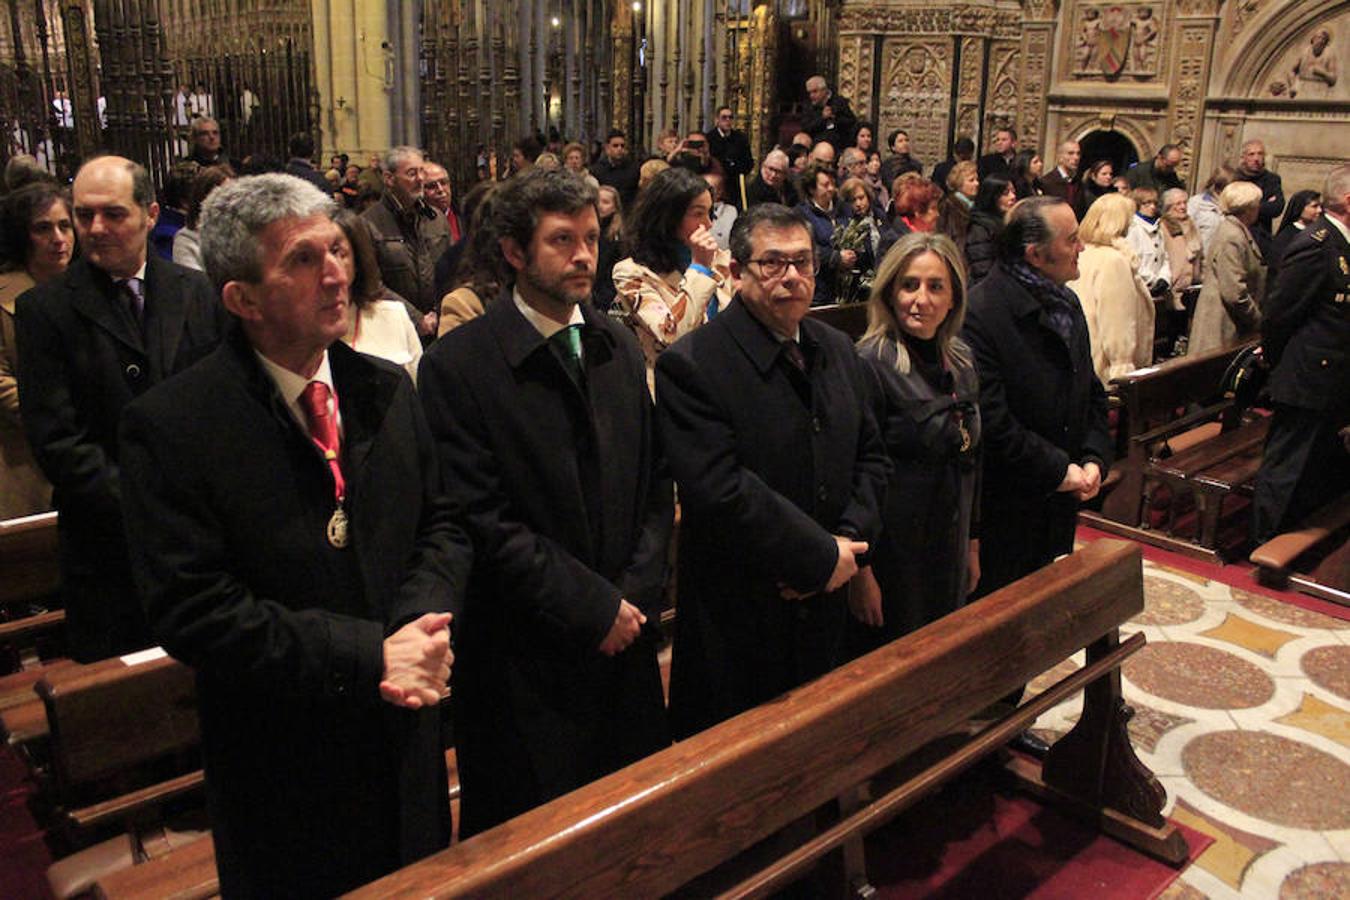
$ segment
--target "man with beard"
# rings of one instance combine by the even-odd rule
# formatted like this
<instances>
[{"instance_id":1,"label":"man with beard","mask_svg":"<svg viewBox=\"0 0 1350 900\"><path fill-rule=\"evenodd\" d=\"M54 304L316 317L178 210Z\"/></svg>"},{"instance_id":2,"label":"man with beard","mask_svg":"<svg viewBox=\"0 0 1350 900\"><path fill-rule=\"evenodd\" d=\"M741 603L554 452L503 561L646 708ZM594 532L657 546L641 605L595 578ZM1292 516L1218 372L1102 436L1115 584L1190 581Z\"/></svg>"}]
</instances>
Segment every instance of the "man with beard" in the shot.
<instances>
[{"instance_id":1,"label":"man with beard","mask_svg":"<svg viewBox=\"0 0 1350 900\"><path fill-rule=\"evenodd\" d=\"M513 284L479 317L445 335L423 357L418 384L452 497L466 510L477 556L456 646L456 739L462 790L461 837L468 837L637 760L669 743L656 652L674 498L654 445L644 358L631 331L592 308L591 299L600 233L595 190L570 171L535 171L504 183L493 198L492 226Z\"/></svg>"}]
</instances>

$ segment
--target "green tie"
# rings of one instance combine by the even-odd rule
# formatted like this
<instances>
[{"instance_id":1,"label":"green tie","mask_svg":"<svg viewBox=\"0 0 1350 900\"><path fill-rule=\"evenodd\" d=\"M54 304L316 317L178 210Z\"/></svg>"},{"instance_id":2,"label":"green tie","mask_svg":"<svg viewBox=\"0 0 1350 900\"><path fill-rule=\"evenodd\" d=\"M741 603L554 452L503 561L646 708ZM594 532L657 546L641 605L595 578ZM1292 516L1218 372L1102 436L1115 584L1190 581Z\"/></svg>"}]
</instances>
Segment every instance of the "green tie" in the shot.
<instances>
[{"instance_id":1,"label":"green tie","mask_svg":"<svg viewBox=\"0 0 1350 900\"><path fill-rule=\"evenodd\" d=\"M578 385L582 385L584 372L582 362L581 325L574 324L565 327L553 335L551 339L568 373Z\"/></svg>"}]
</instances>

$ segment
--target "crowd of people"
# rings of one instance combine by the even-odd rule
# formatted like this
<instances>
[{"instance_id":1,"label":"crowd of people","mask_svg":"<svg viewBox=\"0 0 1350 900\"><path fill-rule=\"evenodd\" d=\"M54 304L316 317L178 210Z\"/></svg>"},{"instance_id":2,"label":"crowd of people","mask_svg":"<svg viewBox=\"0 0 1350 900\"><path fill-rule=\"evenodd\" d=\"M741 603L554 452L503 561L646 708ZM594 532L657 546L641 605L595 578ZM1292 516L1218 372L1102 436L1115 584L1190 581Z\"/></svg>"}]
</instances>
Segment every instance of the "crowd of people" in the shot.
<instances>
[{"instance_id":1,"label":"crowd of people","mask_svg":"<svg viewBox=\"0 0 1350 900\"><path fill-rule=\"evenodd\" d=\"M446 844L450 836L438 708L452 683L465 838L762 702L1012 582L1072 550L1077 509L1100 493L1113 456L1104 383L1155 360L1155 325L1189 315L1189 353L1263 335L1276 411L1256 503L1260 535L1285 527L1346 482L1350 166L1332 171L1321 194L1285 199L1258 141L1189 195L1175 145L1120 175L1065 141L1051 170L1005 126L982 157L968 138L926 178L903 129L888 134L884 159L869 125L815 76L801 133L755 162L727 107L708 131L660 135L659 153L641 162L615 130L593 158L581 144L517 142L507 170L454 198L446 168L414 147L394 147L364 170L337 156L320 172L312 139L297 134L288 161L230 160L208 118L193 123L194 148L157 197L141 164L111 155L86 161L68 191L20 159L7 167L0 296L0 415L5 517L57 507L71 655L86 663L157 643L198 671L210 813L223 895L340 893ZM857 343L806 314L813 304L865 303L868 329ZM677 612L668 707L657 666L661 612L673 581ZM669 569L677 488L680 516L674 574Z\"/></svg>"}]
</instances>

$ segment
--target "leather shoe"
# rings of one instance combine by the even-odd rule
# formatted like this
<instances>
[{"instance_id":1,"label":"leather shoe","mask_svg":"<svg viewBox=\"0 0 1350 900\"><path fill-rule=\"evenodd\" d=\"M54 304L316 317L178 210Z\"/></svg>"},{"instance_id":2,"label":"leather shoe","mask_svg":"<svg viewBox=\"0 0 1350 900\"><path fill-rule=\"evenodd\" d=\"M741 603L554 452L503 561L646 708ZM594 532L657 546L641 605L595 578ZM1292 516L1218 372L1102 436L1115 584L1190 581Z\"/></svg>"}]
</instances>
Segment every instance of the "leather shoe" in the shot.
<instances>
[{"instance_id":1,"label":"leather shoe","mask_svg":"<svg viewBox=\"0 0 1350 900\"><path fill-rule=\"evenodd\" d=\"M1051 746L1042 739L1029 731L1024 731L1010 742L1009 746L1013 749L1031 756L1039 760L1044 760Z\"/></svg>"}]
</instances>

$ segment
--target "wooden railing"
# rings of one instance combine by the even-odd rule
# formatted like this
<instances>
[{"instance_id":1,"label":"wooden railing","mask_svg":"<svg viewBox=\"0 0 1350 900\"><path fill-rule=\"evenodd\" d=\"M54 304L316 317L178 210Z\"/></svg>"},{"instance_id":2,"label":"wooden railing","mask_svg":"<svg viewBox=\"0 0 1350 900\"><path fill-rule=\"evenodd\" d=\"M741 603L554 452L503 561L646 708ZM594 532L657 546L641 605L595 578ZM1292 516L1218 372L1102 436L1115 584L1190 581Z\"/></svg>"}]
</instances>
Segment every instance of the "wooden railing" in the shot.
<instances>
[{"instance_id":1,"label":"wooden railing","mask_svg":"<svg viewBox=\"0 0 1350 900\"><path fill-rule=\"evenodd\" d=\"M1057 700L1088 684L1084 713L1075 729L1053 747L1042 772L1025 772L1049 795L1063 800L1108 831L1162 858L1179 863L1187 853L1183 838L1161 818L1164 790L1134 756L1123 726L1130 714L1120 698L1119 664L1144 642L1141 634L1121 645L1116 628L1144 608L1140 549L1123 542L1103 540L811 683L355 892L356 897L606 896L643 897L668 894L840 797L854 795L856 786L937 738L956 732L977 712L1086 646L1088 666L974 738L963 748L728 890L728 896L759 896L809 869L817 860L882 824L906 806L994 750Z\"/></svg>"}]
</instances>

